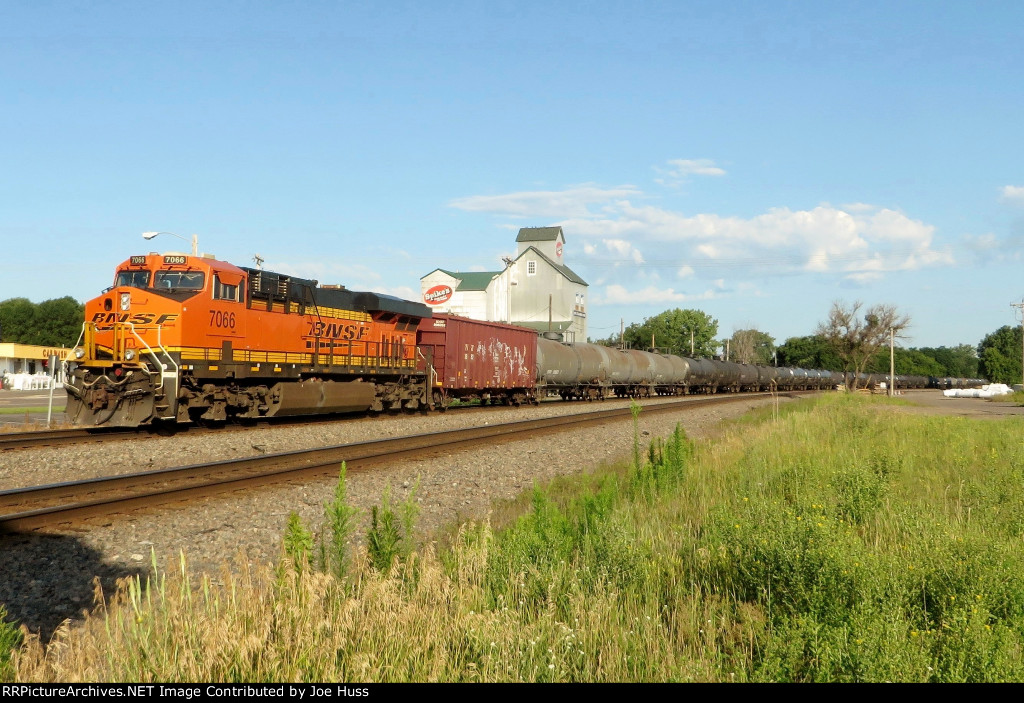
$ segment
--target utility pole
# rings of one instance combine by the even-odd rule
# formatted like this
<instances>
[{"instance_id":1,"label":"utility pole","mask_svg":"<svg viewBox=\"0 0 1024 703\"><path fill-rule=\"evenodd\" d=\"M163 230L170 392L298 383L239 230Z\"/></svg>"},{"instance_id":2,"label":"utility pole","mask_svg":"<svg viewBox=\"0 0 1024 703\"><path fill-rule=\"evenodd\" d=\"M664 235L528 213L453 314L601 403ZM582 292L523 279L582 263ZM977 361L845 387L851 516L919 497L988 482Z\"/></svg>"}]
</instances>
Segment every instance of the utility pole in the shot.
<instances>
[{"instance_id":1,"label":"utility pole","mask_svg":"<svg viewBox=\"0 0 1024 703\"><path fill-rule=\"evenodd\" d=\"M695 352L694 337L694 331L691 327L690 333L691 339L691 357L693 357Z\"/></svg>"},{"instance_id":2,"label":"utility pole","mask_svg":"<svg viewBox=\"0 0 1024 703\"><path fill-rule=\"evenodd\" d=\"M1011 307L1017 308L1017 316L1021 319L1022 337L1022 383L1024 383L1024 298L1021 303L1017 303L1011 304Z\"/></svg>"},{"instance_id":3,"label":"utility pole","mask_svg":"<svg viewBox=\"0 0 1024 703\"><path fill-rule=\"evenodd\" d=\"M505 322L511 324L511 311L512 307L511 294L511 269L515 261L506 256L502 258L505 267L504 271L505 277Z\"/></svg>"},{"instance_id":4,"label":"utility pole","mask_svg":"<svg viewBox=\"0 0 1024 703\"><path fill-rule=\"evenodd\" d=\"M620 318L620 349L623 350L625 349L624 344L624 318Z\"/></svg>"},{"instance_id":5,"label":"utility pole","mask_svg":"<svg viewBox=\"0 0 1024 703\"><path fill-rule=\"evenodd\" d=\"M890 328L890 371L889 394L890 397L895 396L894 355L894 332L893 328Z\"/></svg>"}]
</instances>

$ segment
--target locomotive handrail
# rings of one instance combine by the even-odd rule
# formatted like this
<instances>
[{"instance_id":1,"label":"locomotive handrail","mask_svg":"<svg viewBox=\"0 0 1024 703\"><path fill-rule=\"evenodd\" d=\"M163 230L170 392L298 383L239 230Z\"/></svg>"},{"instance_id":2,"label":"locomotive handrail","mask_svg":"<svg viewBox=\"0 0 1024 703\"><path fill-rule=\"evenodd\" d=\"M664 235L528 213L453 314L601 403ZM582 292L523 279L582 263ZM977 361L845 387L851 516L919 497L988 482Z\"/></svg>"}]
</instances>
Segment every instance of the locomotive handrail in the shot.
<instances>
[{"instance_id":1,"label":"locomotive handrail","mask_svg":"<svg viewBox=\"0 0 1024 703\"><path fill-rule=\"evenodd\" d=\"M170 354L162 344L162 325L156 325L152 327L143 327L144 330L152 329L156 331L157 340L156 341L157 346L174 370L170 371L164 363L160 359L156 352L137 332L134 324L129 322L123 323L115 323L115 330L119 327L128 329L132 334L146 349L149 354L160 367L160 384L155 390L163 391L164 387L164 380L169 377L177 377L179 370L178 365Z\"/></svg>"}]
</instances>

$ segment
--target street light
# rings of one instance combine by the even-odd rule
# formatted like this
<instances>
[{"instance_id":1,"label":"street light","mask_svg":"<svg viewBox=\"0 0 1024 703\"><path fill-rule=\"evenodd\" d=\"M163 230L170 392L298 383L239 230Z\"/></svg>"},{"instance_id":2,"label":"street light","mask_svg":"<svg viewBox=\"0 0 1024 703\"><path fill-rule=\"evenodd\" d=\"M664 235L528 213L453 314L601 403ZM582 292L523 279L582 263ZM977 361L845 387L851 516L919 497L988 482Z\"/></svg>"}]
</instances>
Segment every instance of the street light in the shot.
<instances>
[{"instance_id":1,"label":"street light","mask_svg":"<svg viewBox=\"0 0 1024 703\"><path fill-rule=\"evenodd\" d=\"M184 241L190 241L185 237L171 232L163 231L150 231L142 233L142 237L148 241L161 234L168 234L183 240ZM197 234L193 234L191 238L192 254L194 256L198 256Z\"/></svg>"}]
</instances>

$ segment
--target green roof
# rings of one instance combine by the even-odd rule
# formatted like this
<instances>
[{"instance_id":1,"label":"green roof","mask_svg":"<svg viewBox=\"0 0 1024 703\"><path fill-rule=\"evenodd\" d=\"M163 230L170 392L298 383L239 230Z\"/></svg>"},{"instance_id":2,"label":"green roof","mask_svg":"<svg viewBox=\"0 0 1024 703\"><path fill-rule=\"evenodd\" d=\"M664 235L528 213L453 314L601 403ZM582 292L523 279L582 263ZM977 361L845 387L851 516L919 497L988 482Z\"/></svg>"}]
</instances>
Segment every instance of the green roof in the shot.
<instances>
[{"instance_id":1,"label":"green roof","mask_svg":"<svg viewBox=\"0 0 1024 703\"><path fill-rule=\"evenodd\" d=\"M520 228L516 242L554 241L560 233L564 239L564 233L559 225L554 227L542 227Z\"/></svg>"},{"instance_id":2,"label":"green roof","mask_svg":"<svg viewBox=\"0 0 1024 703\"><path fill-rule=\"evenodd\" d=\"M535 248L530 246L517 258L521 258L531 251L549 264L558 271L565 277L571 281L580 285L589 286L582 278L568 267L557 263Z\"/></svg>"},{"instance_id":3,"label":"green roof","mask_svg":"<svg viewBox=\"0 0 1024 703\"><path fill-rule=\"evenodd\" d=\"M461 281L457 287L458 291L481 291L486 290L492 280L502 272L454 272L442 269L437 269Z\"/></svg>"},{"instance_id":4,"label":"green roof","mask_svg":"<svg viewBox=\"0 0 1024 703\"><path fill-rule=\"evenodd\" d=\"M548 320L539 321L531 320L527 321L513 320L511 324L518 326L527 328L542 333L549 330ZM550 330L554 332L564 332L572 325L572 321L554 320L551 323Z\"/></svg>"}]
</instances>

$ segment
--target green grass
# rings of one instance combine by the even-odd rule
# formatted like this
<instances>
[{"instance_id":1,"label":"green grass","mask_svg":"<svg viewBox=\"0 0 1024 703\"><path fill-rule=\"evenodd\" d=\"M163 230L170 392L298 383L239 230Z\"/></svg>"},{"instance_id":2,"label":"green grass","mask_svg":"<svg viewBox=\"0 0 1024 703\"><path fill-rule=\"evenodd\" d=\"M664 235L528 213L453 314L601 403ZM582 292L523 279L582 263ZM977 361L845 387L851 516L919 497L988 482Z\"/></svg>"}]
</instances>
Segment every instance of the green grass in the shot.
<instances>
[{"instance_id":1,"label":"green grass","mask_svg":"<svg viewBox=\"0 0 1024 703\"><path fill-rule=\"evenodd\" d=\"M12 652L20 647L22 643L22 636L20 630L15 627L13 623L9 622L6 608L0 603L0 681L8 681L13 677L14 671L11 661Z\"/></svg>"},{"instance_id":2,"label":"green grass","mask_svg":"<svg viewBox=\"0 0 1024 703\"><path fill-rule=\"evenodd\" d=\"M47 407L34 407L16 407L0 408L0 415L17 415L29 413L41 413L45 414L47 411ZM53 414L62 413L65 411L65 406L59 406L55 405L52 409Z\"/></svg>"},{"instance_id":3,"label":"green grass","mask_svg":"<svg viewBox=\"0 0 1024 703\"><path fill-rule=\"evenodd\" d=\"M1018 406L1024 406L1024 391L1017 391L1006 395L998 396L988 399L993 402L1010 402Z\"/></svg>"},{"instance_id":4,"label":"green grass","mask_svg":"<svg viewBox=\"0 0 1024 703\"><path fill-rule=\"evenodd\" d=\"M130 581L116 603L78 630L61 632L47 653L30 641L14 659L16 680L58 679L216 681L308 680L425 681L1018 681L1024 679L1024 466L1021 420L985 421L900 414L886 398L829 396L810 402L794 403L733 426L714 443L691 443L681 431L640 451L638 465L558 481L554 490L535 489L521 500L522 512L499 531L486 524L464 524L442 551L387 548L388 559L322 557L311 569L300 554L317 552L315 544L335 544L338 528L291 528L292 557L273 570L222 576L222 586L160 576L150 586ZM409 535L407 518L398 535Z\"/></svg>"}]
</instances>

